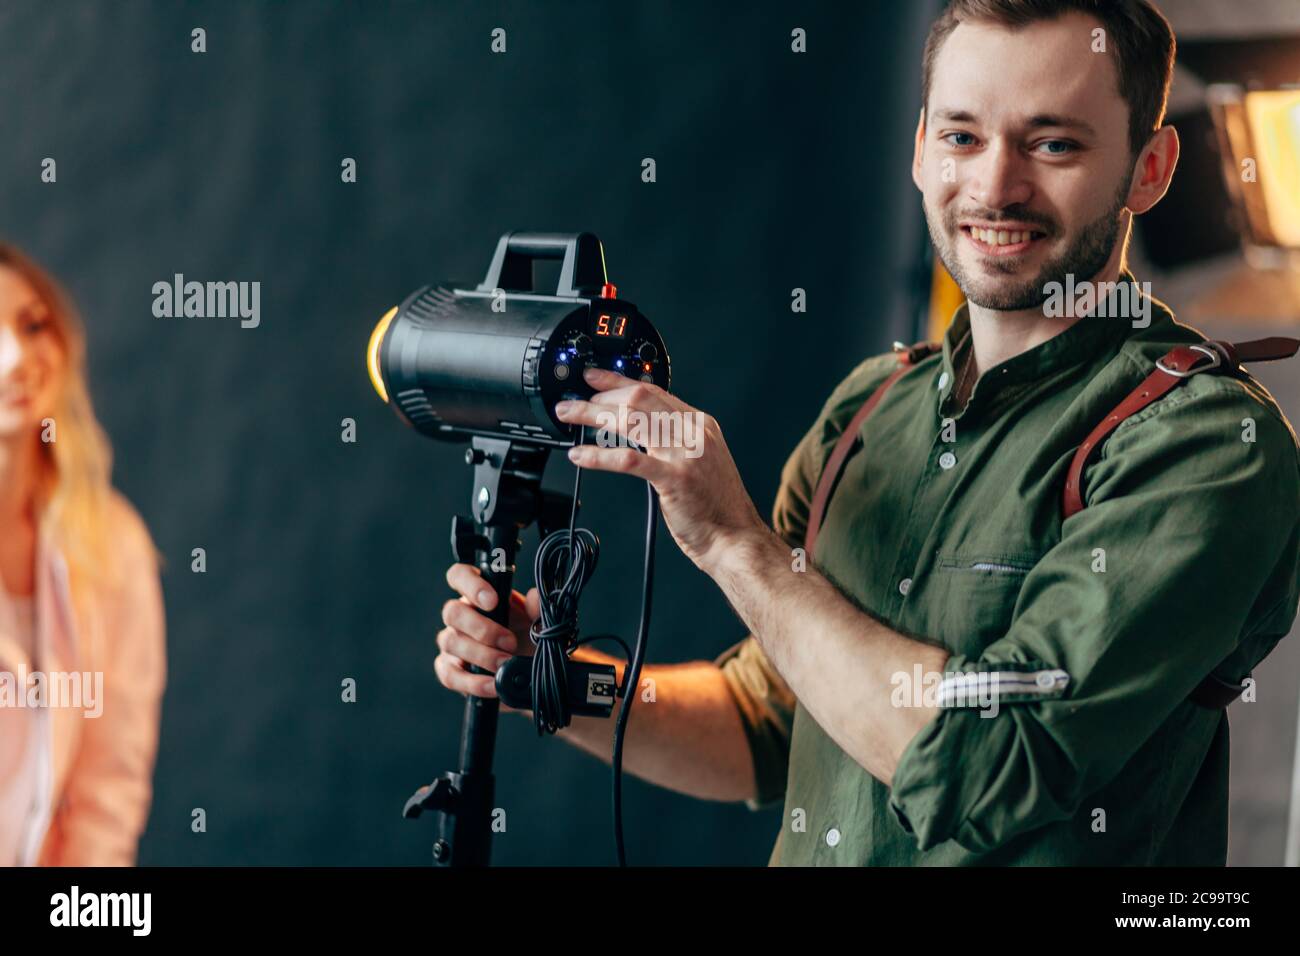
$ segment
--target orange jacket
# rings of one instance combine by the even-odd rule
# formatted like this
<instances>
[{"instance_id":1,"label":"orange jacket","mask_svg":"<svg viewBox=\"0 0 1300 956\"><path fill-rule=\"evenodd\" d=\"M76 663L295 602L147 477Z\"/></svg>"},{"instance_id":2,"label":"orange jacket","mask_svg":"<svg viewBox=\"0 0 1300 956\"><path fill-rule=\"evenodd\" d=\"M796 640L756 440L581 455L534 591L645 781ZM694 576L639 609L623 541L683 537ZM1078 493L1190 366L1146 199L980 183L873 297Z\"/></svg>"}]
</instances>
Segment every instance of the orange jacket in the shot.
<instances>
[{"instance_id":1,"label":"orange jacket","mask_svg":"<svg viewBox=\"0 0 1300 956\"><path fill-rule=\"evenodd\" d=\"M165 683L165 624L158 568L150 536L135 510L119 495L113 494L110 509L110 549L121 579L115 584L82 585L70 579L67 563L45 533L38 536L35 597L38 668L45 672L102 672L102 700L96 701L94 711L56 706L46 708L40 738L37 790L45 812L32 820L26 844L41 847L35 863L54 866L133 865L150 806L162 691Z\"/></svg>"}]
</instances>

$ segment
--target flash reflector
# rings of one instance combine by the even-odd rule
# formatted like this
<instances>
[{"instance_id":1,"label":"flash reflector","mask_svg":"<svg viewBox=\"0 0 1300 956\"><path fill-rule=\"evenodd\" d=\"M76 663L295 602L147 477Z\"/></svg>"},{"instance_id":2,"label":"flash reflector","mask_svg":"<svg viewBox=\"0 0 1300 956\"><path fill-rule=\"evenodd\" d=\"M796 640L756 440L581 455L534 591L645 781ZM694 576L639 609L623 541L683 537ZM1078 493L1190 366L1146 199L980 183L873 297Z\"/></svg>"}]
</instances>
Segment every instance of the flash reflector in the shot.
<instances>
[{"instance_id":1,"label":"flash reflector","mask_svg":"<svg viewBox=\"0 0 1300 956\"><path fill-rule=\"evenodd\" d=\"M472 288L445 281L420 287L381 319L372 333L367 354L368 373L377 392L407 424L434 438L461 441L476 435L522 440L541 445L573 445L576 429L554 417L554 405L562 399L588 399L594 392L581 375L588 366L602 368L670 389L670 362L664 342L651 322L607 282L603 246L594 234L511 232L501 236L484 281ZM560 277L553 293L535 290L534 264L541 259L561 259Z\"/></svg>"}]
</instances>

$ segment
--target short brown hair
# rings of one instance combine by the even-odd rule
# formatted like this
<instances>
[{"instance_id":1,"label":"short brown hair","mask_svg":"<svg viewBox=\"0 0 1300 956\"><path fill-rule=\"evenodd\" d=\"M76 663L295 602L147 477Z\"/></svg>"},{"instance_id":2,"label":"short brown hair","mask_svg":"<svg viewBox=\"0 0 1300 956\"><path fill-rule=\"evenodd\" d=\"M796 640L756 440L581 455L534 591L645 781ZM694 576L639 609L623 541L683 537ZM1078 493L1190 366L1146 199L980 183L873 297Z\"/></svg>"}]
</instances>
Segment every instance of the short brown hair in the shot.
<instances>
[{"instance_id":1,"label":"short brown hair","mask_svg":"<svg viewBox=\"0 0 1300 956\"><path fill-rule=\"evenodd\" d=\"M922 102L927 111L934 62L943 43L960 22L972 21L994 23L1016 29L1035 22L1052 20L1072 12L1087 14L1102 23L1108 43L1106 51L1114 53L1120 94L1129 107L1129 137L1132 154L1136 155L1163 121L1177 44L1169 23L1149 0L953 0L932 25L925 43L923 58Z\"/></svg>"}]
</instances>

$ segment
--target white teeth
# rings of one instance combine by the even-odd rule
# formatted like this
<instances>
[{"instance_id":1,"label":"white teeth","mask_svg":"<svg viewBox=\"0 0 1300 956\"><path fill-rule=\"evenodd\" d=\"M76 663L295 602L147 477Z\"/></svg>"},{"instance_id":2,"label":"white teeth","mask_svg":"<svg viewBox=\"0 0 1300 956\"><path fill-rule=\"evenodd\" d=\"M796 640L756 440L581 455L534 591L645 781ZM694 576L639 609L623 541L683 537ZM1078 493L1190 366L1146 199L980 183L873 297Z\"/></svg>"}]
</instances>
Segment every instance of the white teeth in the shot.
<instances>
[{"instance_id":1,"label":"white teeth","mask_svg":"<svg viewBox=\"0 0 1300 956\"><path fill-rule=\"evenodd\" d=\"M985 229L977 227L970 227L969 230L972 236L989 245L1001 246L1017 244L1028 241L1033 237L1033 233L1029 231L1018 230L1014 231Z\"/></svg>"}]
</instances>

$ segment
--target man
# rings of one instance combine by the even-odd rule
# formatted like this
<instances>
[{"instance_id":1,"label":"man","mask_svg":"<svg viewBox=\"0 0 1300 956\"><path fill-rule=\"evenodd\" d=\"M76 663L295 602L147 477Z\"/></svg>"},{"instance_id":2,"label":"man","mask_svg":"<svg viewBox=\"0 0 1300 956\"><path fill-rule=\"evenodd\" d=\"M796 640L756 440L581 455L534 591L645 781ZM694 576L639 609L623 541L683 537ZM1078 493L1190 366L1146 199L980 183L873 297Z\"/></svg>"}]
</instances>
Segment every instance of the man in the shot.
<instances>
[{"instance_id":1,"label":"man","mask_svg":"<svg viewBox=\"0 0 1300 956\"><path fill-rule=\"evenodd\" d=\"M784 469L771 530L759 519L712 418L699 458L675 449L574 448L577 465L645 477L658 488L666 523L682 551L717 582L752 634L715 661L647 669L657 696L629 725L625 763L639 777L701 797L764 804L785 797L784 823L770 860L782 864L1221 864L1227 860L1228 723L1225 712L1188 698L1209 673L1237 684L1291 626L1300 595L1300 456L1293 431L1267 392L1247 375L1195 375L1116 429L1084 473L1084 510L1062 519L1061 489L1076 448L1173 346L1202 340L1149 297L1120 297L1126 313L1046 308L1055 285L1136 288L1122 264L1132 218L1160 201L1176 168L1178 137L1162 122L1175 45L1166 21L1144 0L955 0L932 28L924 54L924 94L912 170L937 252L967 297L937 353L898 378L862 430L862 447L848 459L817 540L815 566L800 564L813 490L846 423L898 364L891 354L868 359L837 387ZM491 696L492 678L468 673L466 662L494 669L511 652L527 653L526 621L538 608L517 595L513 634L481 617L477 571L458 564L447 579L464 597L445 606L437 673L452 690ZM560 418L600 428L610 410L693 411L676 398L608 372L590 372L594 401L561 404ZM608 759L611 723L579 719L563 736Z\"/></svg>"}]
</instances>

